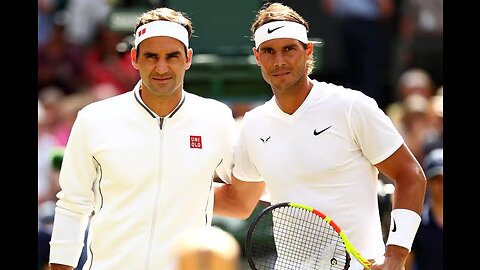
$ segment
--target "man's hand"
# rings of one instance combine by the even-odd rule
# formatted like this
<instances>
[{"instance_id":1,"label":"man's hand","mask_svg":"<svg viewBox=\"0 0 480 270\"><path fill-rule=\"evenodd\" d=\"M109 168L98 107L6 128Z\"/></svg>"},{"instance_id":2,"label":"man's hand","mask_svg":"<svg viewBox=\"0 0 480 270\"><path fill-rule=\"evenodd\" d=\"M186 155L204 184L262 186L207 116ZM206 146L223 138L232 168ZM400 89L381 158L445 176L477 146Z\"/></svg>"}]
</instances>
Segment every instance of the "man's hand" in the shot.
<instances>
[{"instance_id":1,"label":"man's hand","mask_svg":"<svg viewBox=\"0 0 480 270\"><path fill-rule=\"evenodd\" d=\"M50 266L50 270L73 270L74 268L75 267L59 264L51 263Z\"/></svg>"},{"instance_id":2,"label":"man's hand","mask_svg":"<svg viewBox=\"0 0 480 270\"><path fill-rule=\"evenodd\" d=\"M381 265L375 265L371 267L371 270L405 270L405 263L409 253L408 249L399 246L393 245L388 245L386 249L384 263Z\"/></svg>"}]
</instances>

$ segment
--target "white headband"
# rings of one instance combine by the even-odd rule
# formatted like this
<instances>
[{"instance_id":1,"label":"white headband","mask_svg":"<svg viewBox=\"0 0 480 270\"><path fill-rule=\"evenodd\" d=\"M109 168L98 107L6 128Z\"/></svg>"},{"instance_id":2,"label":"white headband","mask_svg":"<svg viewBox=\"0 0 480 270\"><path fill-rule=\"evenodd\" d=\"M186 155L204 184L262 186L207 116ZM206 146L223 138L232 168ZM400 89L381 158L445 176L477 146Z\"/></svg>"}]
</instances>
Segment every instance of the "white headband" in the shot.
<instances>
[{"instance_id":1,"label":"white headband","mask_svg":"<svg viewBox=\"0 0 480 270\"><path fill-rule=\"evenodd\" d=\"M165 36L174 38L180 41L189 49L189 44L188 33L187 29L183 26L179 24L174 22L161 20L156 20L158 21L153 21L143 25L138 28L135 35L135 48L137 48L138 44L144 40L151 37L160 36Z\"/></svg>"},{"instance_id":2,"label":"white headband","mask_svg":"<svg viewBox=\"0 0 480 270\"><path fill-rule=\"evenodd\" d=\"M272 39L283 38L291 38L296 39L300 41L305 44L312 42L316 43L316 41L309 41L307 35L307 30L305 26L301 24L295 22L289 21L274 21L265 24L261 26L256 30L254 34L255 48L259 48L260 44L264 42Z\"/></svg>"}]
</instances>

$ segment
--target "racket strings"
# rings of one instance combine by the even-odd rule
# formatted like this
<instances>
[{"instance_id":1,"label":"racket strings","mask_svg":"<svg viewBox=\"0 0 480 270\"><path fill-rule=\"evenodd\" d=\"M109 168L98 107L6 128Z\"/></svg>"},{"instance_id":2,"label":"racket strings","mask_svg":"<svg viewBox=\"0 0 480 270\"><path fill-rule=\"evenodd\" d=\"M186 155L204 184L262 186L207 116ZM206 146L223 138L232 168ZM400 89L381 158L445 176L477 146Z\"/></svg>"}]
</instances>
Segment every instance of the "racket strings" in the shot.
<instances>
[{"instance_id":1,"label":"racket strings","mask_svg":"<svg viewBox=\"0 0 480 270\"><path fill-rule=\"evenodd\" d=\"M312 212L302 208L285 206L277 208L267 214L263 215L258 221L252 235L251 255L256 269L260 270L265 269L288 269L317 270L327 269L331 270L340 269L347 269L349 265L349 258L342 240L336 231L331 227L327 221Z\"/></svg>"}]
</instances>

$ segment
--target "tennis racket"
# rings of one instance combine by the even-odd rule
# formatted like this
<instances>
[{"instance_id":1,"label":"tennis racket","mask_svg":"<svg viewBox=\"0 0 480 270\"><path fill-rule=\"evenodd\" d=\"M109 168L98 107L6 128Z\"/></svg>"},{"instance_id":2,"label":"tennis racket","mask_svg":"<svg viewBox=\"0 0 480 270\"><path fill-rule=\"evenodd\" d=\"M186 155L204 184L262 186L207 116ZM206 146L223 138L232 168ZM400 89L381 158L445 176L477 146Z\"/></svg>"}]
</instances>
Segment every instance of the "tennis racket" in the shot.
<instances>
[{"instance_id":1,"label":"tennis racket","mask_svg":"<svg viewBox=\"0 0 480 270\"><path fill-rule=\"evenodd\" d=\"M361 263L366 269L370 269L371 263L358 252L338 225L326 215L308 206L290 202L285 202L266 207L250 224L246 239L246 256L251 269L258 270L264 270L273 269L277 270L288 269L314 270L327 269L331 270L338 269L348 269L350 265L351 255Z\"/></svg>"}]
</instances>

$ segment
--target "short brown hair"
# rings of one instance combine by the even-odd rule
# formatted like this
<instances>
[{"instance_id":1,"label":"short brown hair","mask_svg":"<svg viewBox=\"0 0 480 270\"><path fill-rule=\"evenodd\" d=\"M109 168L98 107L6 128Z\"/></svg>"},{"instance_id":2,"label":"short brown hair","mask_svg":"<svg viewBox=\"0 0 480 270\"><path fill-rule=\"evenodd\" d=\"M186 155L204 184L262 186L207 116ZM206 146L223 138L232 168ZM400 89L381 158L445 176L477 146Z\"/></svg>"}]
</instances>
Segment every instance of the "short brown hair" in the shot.
<instances>
[{"instance_id":1,"label":"short brown hair","mask_svg":"<svg viewBox=\"0 0 480 270\"><path fill-rule=\"evenodd\" d=\"M189 39L191 37L194 31L192 22L188 15L182 12L171 9L169 8L164 7L160 8L157 8L146 12L141 15L137 18L136 24L134 30L134 35L138 28L143 25L149 23L153 21L161 20L174 22L179 24L185 27L188 32ZM137 56L139 52L139 48L137 48ZM186 50L189 48L185 48L185 54Z\"/></svg>"}]
</instances>

